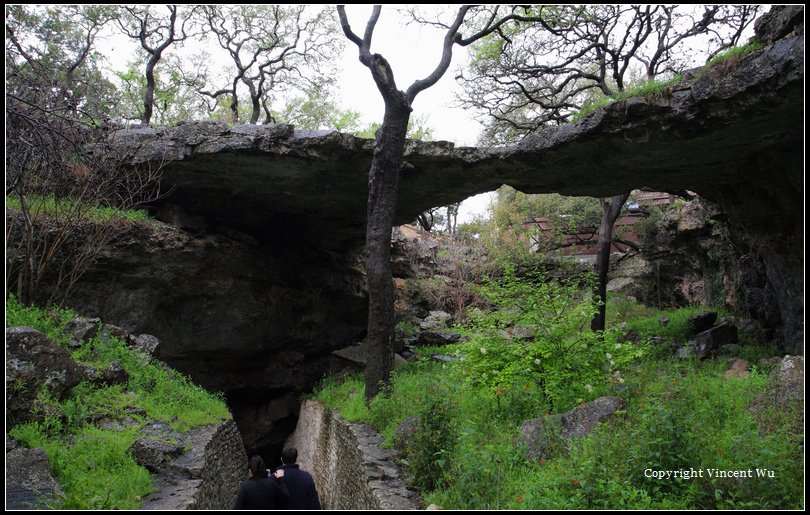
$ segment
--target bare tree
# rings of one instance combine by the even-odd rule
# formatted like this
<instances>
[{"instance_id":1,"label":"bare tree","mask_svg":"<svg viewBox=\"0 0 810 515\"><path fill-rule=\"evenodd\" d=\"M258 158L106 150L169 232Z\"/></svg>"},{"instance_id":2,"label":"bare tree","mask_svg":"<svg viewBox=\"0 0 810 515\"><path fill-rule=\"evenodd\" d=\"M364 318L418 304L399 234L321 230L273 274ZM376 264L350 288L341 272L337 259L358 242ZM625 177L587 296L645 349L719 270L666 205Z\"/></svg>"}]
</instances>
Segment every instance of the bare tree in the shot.
<instances>
[{"instance_id":1,"label":"bare tree","mask_svg":"<svg viewBox=\"0 0 810 515\"><path fill-rule=\"evenodd\" d=\"M337 8L342 28L347 38L358 47L360 62L368 68L385 104L384 118L377 137L368 179L369 184L365 254L369 294L369 315L366 378L366 401L370 400L389 384L393 361L392 341L394 324L394 294L390 262L390 238L397 197L397 190L407 130L413 102L418 94L436 83L448 69L452 58L452 49L455 44L465 46L497 30L513 16L498 17L498 8L474 8L484 19L480 29L468 38L463 37L460 30L466 16L474 7L467 5L461 6L450 24L434 23L445 31L441 56L435 69L424 79L416 80L404 92L397 88L392 67L382 55L371 52L372 37L382 9L378 4L373 10L361 37L354 32L347 18L344 5Z\"/></svg>"},{"instance_id":2,"label":"bare tree","mask_svg":"<svg viewBox=\"0 0 810 515\"><path fill-rule=\"evenodd\" d=\"M250 123L257 123L264 112L266 124L274 121L274 114L271 108L272 93L293 87L303 90L318 86L333 67L332 57L343 42L334 38L332 32L335 27L332 11L325 8L317 10L307 6L259 5L240 5L235 6L205 6L203 10L206 29L215 39L218 45L228 53L234 67L226 85L216 89L209 88L210 78L200 74L193 79L199 93L214 100L230 97L231 122L237 123L239 119L239 88L247 89L250 106ZM321 71L327 71L319 79L316 74Z\"/></svg>"},{"instance_id":3,"label":"bare tree","mask_svg":"<svg viewBox=\"0 0 810 515\"><path fill-rule=\"evenodd\" d=\"M153 113L156 87L155 68L162 58L164 53L171 45L179 43L191 36L190 29L192 25L195 8L188 9L177 5L164 5L168 12L162 17L155 12L159 6L150 5L132 6L123 5L117 21L123 33L129 37L138 41L147 58L144 74L146 80L141 121L142 125L149 125Z\"/></svg>"}]
</instances>

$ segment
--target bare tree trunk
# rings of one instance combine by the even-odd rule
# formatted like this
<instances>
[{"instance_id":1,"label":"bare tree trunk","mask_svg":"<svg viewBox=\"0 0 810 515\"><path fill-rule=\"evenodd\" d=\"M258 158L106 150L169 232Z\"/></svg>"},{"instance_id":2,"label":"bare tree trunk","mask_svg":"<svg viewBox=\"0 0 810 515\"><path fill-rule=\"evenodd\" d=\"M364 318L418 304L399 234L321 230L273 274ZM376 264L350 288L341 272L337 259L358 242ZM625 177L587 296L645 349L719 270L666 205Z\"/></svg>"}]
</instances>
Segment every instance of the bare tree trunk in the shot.
<instances>
[{"instance_id":1,"label":"bare tree trunk","mask_svg":"<svg viewBox=\"0 0 810 515\"><path fill-rule=\"evenodd\" d=\"M396 205L399 175L410 113L410 108L403 99L387 99L384 119L376 144L369 174L366 244L365 253L369 295L369 309L365 395L367 403L388 385L393 364L393 348L392 344L394 313L394 295L393 280L390 265L390 239Z\"/></svg>"},{"instance_id":2,"label":"bare tree trunk","mask_svg":"<svg viewBox=\"0 0 810 515\"><path fill-rule=\"evenodd\" d=\"M154 73L154 69L157 63L160 59L160 55L156 54L151 57L147 64L145 75L146 81L146 88L144 100L144 111L141 119L141 123L146 126L150 124L153 113L154 98L156 85Z\"/></svg>"},{"instance_id":3,"label":"bare tree trunk","mask_svg":"<svg viewBox=\"0 0 810 515\"><path fill-rule=\"evenodd\" d=\"M591 327L593 331L605 330L606 314L605 306L606 298L606 290L613 230L614 223L618 217L622 207L629 196L629 192L606 199L600 199L603 207L603 214L599 230L595 268L598 280L593 293L599 303L599 310L592 321Z\"/></svg>"}]
</instances>

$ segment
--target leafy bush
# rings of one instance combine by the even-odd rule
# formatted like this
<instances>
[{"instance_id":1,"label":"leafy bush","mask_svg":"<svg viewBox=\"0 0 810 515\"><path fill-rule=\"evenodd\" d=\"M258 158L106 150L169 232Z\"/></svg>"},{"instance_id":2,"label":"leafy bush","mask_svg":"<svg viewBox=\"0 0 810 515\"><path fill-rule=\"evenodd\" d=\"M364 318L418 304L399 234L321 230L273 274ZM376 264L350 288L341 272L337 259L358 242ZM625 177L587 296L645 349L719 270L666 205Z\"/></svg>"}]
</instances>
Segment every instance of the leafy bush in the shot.
<instances>
[{"instance_id":1,"label":"leafy bush","mask_svg":"<svg viewBox=\"0 0 810 515\"><path fill-rule=\"evenodd\" d=\"M592 297L582 293L581 284L590 282L588 278L577 277L555 280L536 274L521 278L516 276L513 268L507 267L503 277L495 281L486 281L481 294L497 308L492 313L478 313L472 320L471 340L460 348L462 363L459 369L466 384L502 393L524 389L535 384L544 395L548 408L556 412L563 411L585 400L593 398L611 382L623 382L620 369L643 353L642 348L617 343L615 333L594 333L587 328L596 310ZM525 341L508 338L511 331L531 331L531 336Z\"/></svg>"},{"instance_id":2,"label":"leafy bush","mask_svg":"<svg viewBox=\"0 0 810 515\"><path fill-rule=\"evenodd\" d=\"M414 476L414 484L422 489L431 490L445 484L445 472L450 469L456 438L455 429L456 425L452 421L453 410L449 399L440 393L439 388L428 388L425 395L425 402L417 414L418 420L418 427L413 436L407 441L406 450L407 459Z\"/></svg>"}]
</instances>

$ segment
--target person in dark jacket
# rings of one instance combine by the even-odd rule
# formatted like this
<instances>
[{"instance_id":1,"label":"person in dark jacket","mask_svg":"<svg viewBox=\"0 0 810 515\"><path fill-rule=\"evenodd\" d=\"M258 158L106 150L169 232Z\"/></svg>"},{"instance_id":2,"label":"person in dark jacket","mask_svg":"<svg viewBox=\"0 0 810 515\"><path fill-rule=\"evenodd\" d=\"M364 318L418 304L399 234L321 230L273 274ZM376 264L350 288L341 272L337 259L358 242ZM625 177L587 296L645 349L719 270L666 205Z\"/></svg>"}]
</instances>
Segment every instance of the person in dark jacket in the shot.
<instances>
[{"instance_id":1,"label":"person in dark jacket","mask_svg":"<svg viewBox=\"0 0 810 515\"><path fill-rule=\"evenodd\" d=\"M252 456L248 464L248 480L242 483L233 509L266 509L283 508L289 497L289 492L286 486L283 471L276 472L274 477L269 477L264 461L260 456Z\"/></svg>"},{"instance_id":2,"label":"person in dark jacket","mask_svg":"<svg viewBox=\"0 0 810 515\"><path fill-rule=\"evenodd\" d=\"M321 507L315 483L310 473L300 469L299 465L296 464L298 453L296 447L287 447L282 450L281 454L282 466L278 469L283 472L286 484L289 490L289 499L285 508L292 509L321 509Z\"/></svg>"}]
</instances>

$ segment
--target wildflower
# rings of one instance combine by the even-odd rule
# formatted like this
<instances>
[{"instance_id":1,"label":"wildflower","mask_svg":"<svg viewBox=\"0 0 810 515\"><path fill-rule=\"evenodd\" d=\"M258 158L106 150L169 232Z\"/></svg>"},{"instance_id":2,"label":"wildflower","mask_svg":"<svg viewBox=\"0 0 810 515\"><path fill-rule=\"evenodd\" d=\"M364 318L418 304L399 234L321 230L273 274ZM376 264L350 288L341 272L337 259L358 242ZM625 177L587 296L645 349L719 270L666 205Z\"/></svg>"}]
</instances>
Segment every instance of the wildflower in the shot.
<instances>
[{"instance_id":1,"label":"wildflower","mask_svg":"<svg viewBox=\"0 0 810 515\"><path fill-rule=\"evenodd\" d=\"M521 502L523 501L523 497L524 496L520 495L517 498L517 502Z\"/></svg>"},{"instance_id":2,"label":"wildflower","mask_svg":"<svg viewBox=\"0 0 810 515\"><path fill-rule=\"evenodd\" d=\"M622 344L620 343L616 343L615 346L616 349L620 349L622 346Z\"/></svg>"},{"instance_id":3,"label":"wildflower","mask_svg":"<svg viewBox=\"0 0 810 515\"><path fill-rule=\"evenodd\" d=\"M480 349L481 354L483 355L487 354L487 352L486 348L482 347Z\"/></svg>"},{"instance_id":4,"label":"wildflower","mask_svg":"<svg viewBox=\"0 0 810 515\"><path fill-rule=\"evenodd\" d=\"M496 388L495 391L496 394L499 395L503 394L507 391L504 389L500 388Z\"/></svg>"},{"instance_id":5,"label":"wildflower","mask_svg":"<svg viewBox=\"0 0 810 515\"><path fill-rule=\"evenodd\" d=\"M534 360L535 365L540 365L541 362L539 358L538 358Z\"/></svg>"},{"instance_id":6,"label":"wildflower","mask_svg":"<svg viewBox=\"0 0 810 515\"><path fill-rule=\"evenodd\" d=\"M606 357L608 360L612 360L612 355L610 353L606 353Z\"/></svg>"},{"instance_id":7,"label":"wildflower","mask_svg":"<svg viewBox=\"0 0 810 515\"><path fill-rule=\"evenodd\" d=\"M574 479L573 481L572 479L572 484L578 487L580 486L580 481L578 479Z\"/></svg>"},{"instance_id":8,"label":"wildflower","mask_svg":"<svg viewBox=\"0 0 810 515\"><path fill-rule=\"evenodd\" d=\"M626 381L621 377L619 377L618 380L619 383L623 384Z\"/></svg>"},{"instance_id":9,"label":"wildflower","mask_svg":"<svg viewBox=\"0 0 810 515\"><path fill-rule=\"evenodd\" d=\"M486 380L488 376L486 375L488 374L484 373L482 375L482 379L485 380Z\"/></svg>"},{"instance_id":10,"label":"wildflower","mask_svg":"<svg viewBox=\"0 0 810 515\"><path fill-rule=\"evenodd\" d=\"M589 393L592 392L593 388L592 385L586 383L585 388Z\"/></svg>"}]
</instances>

